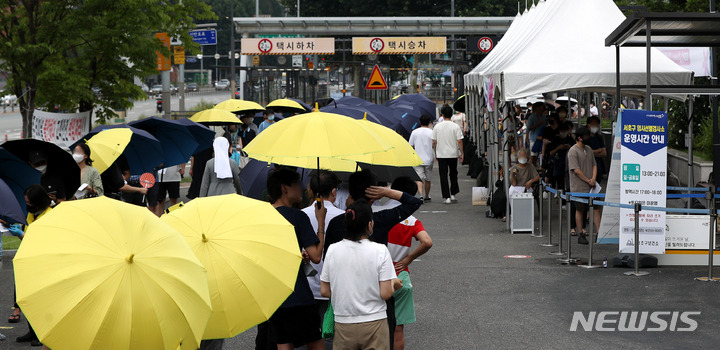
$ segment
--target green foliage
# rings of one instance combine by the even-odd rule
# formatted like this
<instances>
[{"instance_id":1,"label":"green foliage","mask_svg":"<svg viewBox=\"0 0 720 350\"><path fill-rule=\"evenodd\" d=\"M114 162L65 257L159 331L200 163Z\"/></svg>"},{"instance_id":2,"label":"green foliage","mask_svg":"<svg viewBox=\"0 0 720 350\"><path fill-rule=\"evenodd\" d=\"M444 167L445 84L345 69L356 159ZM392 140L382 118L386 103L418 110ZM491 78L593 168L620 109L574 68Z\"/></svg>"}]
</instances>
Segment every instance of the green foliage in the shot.
<instances>
[{"instance_id":1,"label":"green foliage","mask_svg":"<svg viewBox=\"0 0 720 350\"><path fill-rule=\"evenodd\" d=\"M11 73L8 83L8 91L18 95L23 118L23 129L28 135L31 111L37 107L55 107L72 110L95 110L101 122L115 116L113 110L121 110L132 106L133 101L146 97L133 80L155 74L156 50L170 54L154 36L154 32L168 32L171 37L179 37L191 51L197 51L198 46L193 43L188 31L193 27L195 19L211 19L213 15L208 6L199 0L192 0L159 2L155 0L76 0L54 1L30 0L0 0L0 8L8 9L0 15L0 67ZM100 94L93 94L92 87L100 88Z\"/></svg>"},{"instance_id":2,"label":"green foliage","mask_svg":"<svg viewBox=\"0 0 720 350\"><path fill-rule=\"evenodd\" d=\"M201 99L199 103L198 103L189 110L197 112L213 108L215 105L215 103L210 102L203 99Z\"/></svg>"}]
</instances>

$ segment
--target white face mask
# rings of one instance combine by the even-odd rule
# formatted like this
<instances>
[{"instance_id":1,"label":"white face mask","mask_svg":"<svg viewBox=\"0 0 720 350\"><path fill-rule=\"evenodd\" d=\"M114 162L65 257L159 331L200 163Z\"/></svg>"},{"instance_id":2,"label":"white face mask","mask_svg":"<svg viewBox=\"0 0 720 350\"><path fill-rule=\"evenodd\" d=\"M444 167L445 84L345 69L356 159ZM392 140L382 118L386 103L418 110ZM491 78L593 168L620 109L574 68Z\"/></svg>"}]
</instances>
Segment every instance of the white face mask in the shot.
<instances>
[{"instance_id":1,"label":"white face mask","mask_svg":"<svg viewBox=\"0 0 720 350\"><path fill-rule=\"evenodd\" d=\"M559 137L564 138L568 136L567 132L562 132L558 134L561 136Z\"/></svg>"},{"instance_id":2,"label":"white face mask","mask_svg":"<svg viewBox=\"0 0 720 350\"><path fill-rule=\"evenodd\" d=\"M528 161L528 159L526 158L519 158L518 161L519 164L526 164Z\"/></svg>"},{"instance_id":3,"label":"white face mask","mask_svg":"<svg viewBox=\"0 0 720 350\"><path fill-rule=\"evenodd\" d=\"M47 166L48 165L44 165L36 167L35 168L35 169L43 174L45 174L45 173Z\"/></svg>"},{"instance_id":4,"label":"white face mask","mask_svg":"<svg viewBox=\"0 0 720 350\"><path fill-rule=\"evenodd\" d=\"M84 156L83 154L73 153L72 158L77 162L75 163L79 163L83 161L84 160Z\"/></svg>"},{"instance_id":5,"label":"white face mask","mask_svg":"<svg viewBox=\"0 0 720 350\"><path fill-rule=\"evenodd\" d=\"M594 126L589 128L590 132L594 134L599 133L597 132L601 129L598 127L597 127Z\"/></svg>"}]
</instances>

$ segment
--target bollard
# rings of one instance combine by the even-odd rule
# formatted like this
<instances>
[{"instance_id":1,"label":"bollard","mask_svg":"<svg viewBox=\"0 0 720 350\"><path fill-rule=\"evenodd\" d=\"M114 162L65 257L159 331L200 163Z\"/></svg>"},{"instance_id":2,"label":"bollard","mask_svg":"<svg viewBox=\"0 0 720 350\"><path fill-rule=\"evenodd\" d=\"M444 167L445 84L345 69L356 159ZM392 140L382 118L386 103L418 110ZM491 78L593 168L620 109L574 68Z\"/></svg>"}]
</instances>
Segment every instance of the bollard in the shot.
<instances>
[{"instance_id":1,"label":"bollard","mask_svg":"<svg viewBox=\"0 0 720 350\"><path fill-rule=\"evenodd\" d=\"M539 206L539 231L536 235L535 231L529 236L539 238L544 237L544 230L543 213L544 215L543 208L543 195L545 192L545 188L543 184L541 182L540 187L538 204Z\"/></svg>"},{"instance_id":2,"label":"bollard","mask_svg":"<svg viewBox=\"0 0 720 350\"><path fill-rule=\"evenodd\" d=\"M563 190L558 190L558 247L558 251L554 252L549 252L550 255L561 256L565 254L563 251L562 236L562 210Z\"/></svg>"},{"instance_id":3,"label":"bollard","mask_svg":"<svg viewBox=\"0 0 720 350\"><path fill-rule=\"evenodd\" d=\"M548 230L547 234L548 238L548 243L543 243L538 245L545 247L553 247L557 245L557 244L552 243L552 215L551 217L552 211L552 201L553 193L549 191L548 202L548 211L547 216L548 226Z\"/></svg>"},{"instance_id":4,"label":"bollard","mask_svg":"<svg viewBox=\"0 0 720 350\"><path fill-rule=\"evenodd\" d=\"M624 274L630 276L642 276L649 275L649 272L645 271L639 271L639 241L640 243L639 236L639 213L641 210L641 204L635 202L634 207L635 218L634 233L634 257L635 255L634 271L625 272Z\"/></svg>"},{"instance_id":5,"label":"bollard","mask_svg":"<svg viewBox=\"0 0 720 350\"><path fill-rule=\"evenodd\" d=\"M580 267L587 268L598 268L602 265L592 264L593 256L593 247L595 243L594 232L594 211L593 198L588 198L589 222L589 228L588 232L590 237L588 238L589 244L589 255L587 264L583 265L579 265Z\"/></svg>"},{"instance_id":6,"label":"bollard","mask_svg":"<svg viewBox=\"0 0 720 350\"><path fill-rule=\"evenodd\" d=\"M710 213L709 232L708 262L708 273L707 277L698 277L694 280L709 282L707 281L720 281L720 278L713 277L714 257L715 244L714 240L716 233L716 228L717 212L715 207L715 203L714 196L715 190L714 186L706 193L706 197Z\"/></svg>"},{"instance_id":7,"label":"bollard","mask_svg":"<svg viewBox=\"0 0 720 350\"><path fill-rule=\"evenodd\" d=\"M571 197L568 193L566 201L566 213L567 235L567 256L563 258L557 258L558 262L562 264L577 264L578 260L571 255L572 240L571 227L571 215L573 215L571 208L572 207L571 202Z\"/></svg>"}]
</instances>

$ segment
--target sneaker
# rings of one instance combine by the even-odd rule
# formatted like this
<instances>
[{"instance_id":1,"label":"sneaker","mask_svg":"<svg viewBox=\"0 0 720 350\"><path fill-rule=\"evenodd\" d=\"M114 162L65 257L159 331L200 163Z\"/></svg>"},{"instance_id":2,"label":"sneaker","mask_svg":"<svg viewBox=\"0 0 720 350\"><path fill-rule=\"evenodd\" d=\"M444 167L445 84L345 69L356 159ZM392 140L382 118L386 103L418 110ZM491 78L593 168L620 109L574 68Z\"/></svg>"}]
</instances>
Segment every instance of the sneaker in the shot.
<instances>
[{"instance_id":1,"label":"sneaker","mask_svg":"<svg viewBox=\"0 0 720 350\"><path fill-rule=\"evenodd\" d=\"M578 237L578 244L582 244L585 245L589 244L589 243L588 239L587 239L585 234L579 234Z\"/></svg>"},{"instance_id":2,"label":"sneaker","mask_svg":"<svg viewBox=\"0 0 720 350\"><path fill-rule=\"evenodd\" d=\"M454 203L458 202L457 201L457 200L454 195L451 195L450 197L450 201Z\"/></svg>"},{"instance_id":3,"label":"sneaker","mask_svg":"<svg viewBox=\"0 0 720 350\"><path fill-rule=\"evenodd\" d=\"M431 200L431 198L429 197L425 197L424 200L424 202L430 202Z\"/></svg>"},{"instance_id":4,"label":"sneaker","mask_svg":"<svg viewBox=\"0 0 720 350\"><path fill-rule=\"evenodd\" d=\"M446 204L452 204L452 202L450 198L445 198L447 199L444 199L443 203Z\"/></svg>"}]
</instances>

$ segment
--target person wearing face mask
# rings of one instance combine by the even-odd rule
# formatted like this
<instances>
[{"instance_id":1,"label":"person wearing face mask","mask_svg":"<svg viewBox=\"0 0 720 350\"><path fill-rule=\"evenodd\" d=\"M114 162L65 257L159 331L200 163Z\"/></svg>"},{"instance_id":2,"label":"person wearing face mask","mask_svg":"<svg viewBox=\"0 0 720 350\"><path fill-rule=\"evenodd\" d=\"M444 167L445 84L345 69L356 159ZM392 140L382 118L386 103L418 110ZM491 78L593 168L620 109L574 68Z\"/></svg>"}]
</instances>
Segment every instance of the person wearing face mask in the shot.
<instances>
[{"instance_id":1,"label":"person wearing face mask","mask_svg":"<svg viewBox=\"0 0 720 350\"><path fill-rule=\"evenodd\" d=\"M41 173L41 184L52 201L56 203L62 202L67 198L64 184L61 178L56 176L52 173L48 171L48 157L43 151L33 150L28 154L28 163L35 169Z\"/></svg>"},{"instance_id":2,"label":"person wearing face mask","mask_svg":"<svg viewBox=\"0 0 720 350\"><path fill-rule=\"evenodd\" d=\"M264 120L260 125L258 128L257 134L261 133L263 131L274 123L275 123L275 115L273 111L269 109L267 109L263 112L263 116Z\"/></svg>"},{"instance_id":3,"label":"person wearing face mask","mask_svg":"<svg viewBox=\"0 0 720 350\"><path fill-rule=\"evenodd\" d=\"M96 168L92 167L92 161L90 157L91 152L89 147L84 143L79 143L74 149L73 154L73 158L81 169L81 184L86 184L87 186L84 190L85 196L101 196L104 194L104 190L100 173Z\"/></svg>"},{"instance_id":4,"label":"person wearing face mask","mask_svg":"<svg viewBox=\"0 0 720 350\"><path fill-rule=\"evenodd\" d=\"M547 124L544 116L546 109L545 102L537 102L532 105L532 112L527 118L527 122L528 136L531 150L534 149L534 145L537 140L541 126ZM531 153L532 158L537 158L538 154Z\"/></svg>"},{"instance_id":5,"label":"person wearing face mask","mask_svg":"<svg viewBox=\"0 0 720 350\"><path fill-rule=\"evenodd\" d=\"M561 106L557 108L556 112L560 123L564 123L567 119L568 112L568 108L565 106Z\"/></svg>"},{"instance_id":6,"label":"person wearing face mask","mask_svg":"<svg viewBox=\"0 0 720 350\"><path fill-rule=\"evenodd\" d=\"M518 159L518 163L510 169L510 181L512 186L523 186L526 192L532 192L534 185L539 182L540 178L536 169L533 165L529 163L528 152L525 148L518 150L517 155Z\"/></svg>"},{"instance_id":7,"label":"person wearing face mask","mask_svg":"<svg viewBox=\"0 0 720 350\"><path fill-rule=\"evenodd\" d=\"M242 194L239 175L240 170L236 162L230 158L231 148L228 140L224 137L218 137L213 141L214 158L210 159L206 164L200 189L199 197L204 197L236 193Z\"/></svg>"},{"instance_id":8,"label":"person wearing face mask","mask_svg":"<svg viewBox=\"0 0 720 350\"><path fill-rule=\"evenodd\" d=\"M28 212L27 219L26 217L27 225L24 226L19 224L11 226L9 230L11 234L22 240L24 237L28 226L39 219L52 209L51 205L52 203L50 198L42 185L35 184L28 187L24 192L26 208ZM30 342L31 346L42 346L35 332L28 321L28 332L24 335L17 337L16 341L20 343L25 342ZM20 310L16 303L15 308Z\"/></svg>"},{"instance_id":9,"label":"person wearing face mask","mask_svg":"<svg viewBox=\"0 0 720 350\"><path fill-rule=\"evenodd\" d=\"M597 176L597 167L592 149L588 145L591 136L590 131L585 127L579 127L576 132L575 137L576 143L568 152L568 165L570 188L570 192L588 193L595 187ZM584 223L588 207L586 203L575 202L575 213L576 229L578 233L578 244L588 244L587 233L584 229ZM596 230L599 226L601 217L598 205L595 212L595 219L594 226Z\"/></svg>"},{"instance_id":10,"label":"person wearing face mask","mask_svg":"<svg viewBox=\"0 0 720 350\"><path fill-rule=\"evenodd\" d=\"M600 119L596 116L592 116L587 119L587 127L590 131L591 135L588 145L593 151L598 169L597 172L597 181L601 183L605 172L604 160L607 156L607 152L605 142L602 133L601 134Z\"/></svg>"}]
</instances>

